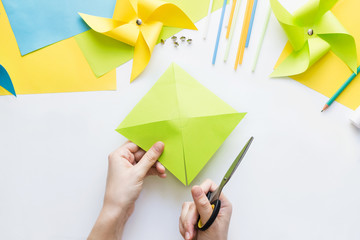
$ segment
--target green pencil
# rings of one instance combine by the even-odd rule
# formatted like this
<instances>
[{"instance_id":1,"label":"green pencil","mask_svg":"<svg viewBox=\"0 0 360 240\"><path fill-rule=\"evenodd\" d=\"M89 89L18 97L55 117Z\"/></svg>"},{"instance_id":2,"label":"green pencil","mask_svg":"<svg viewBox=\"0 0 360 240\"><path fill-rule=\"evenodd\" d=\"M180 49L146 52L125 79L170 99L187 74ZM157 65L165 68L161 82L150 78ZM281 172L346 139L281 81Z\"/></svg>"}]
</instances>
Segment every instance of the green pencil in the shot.
<instances>
[{"instance_id":1,"label":"green pencil","mask_svg":"<svg viewBox=\"0 0 360 240\"><path fill-rule=\"evenodd\" d=\"M357 75L358 74L353 73L347 80L340 88L329 100L325 105L321 112L322 112L329 108L331 105L339 96L346 88L352 81ZM360 73L360 65L357 69L357 73Z\"/></svg>"}]
</instances>

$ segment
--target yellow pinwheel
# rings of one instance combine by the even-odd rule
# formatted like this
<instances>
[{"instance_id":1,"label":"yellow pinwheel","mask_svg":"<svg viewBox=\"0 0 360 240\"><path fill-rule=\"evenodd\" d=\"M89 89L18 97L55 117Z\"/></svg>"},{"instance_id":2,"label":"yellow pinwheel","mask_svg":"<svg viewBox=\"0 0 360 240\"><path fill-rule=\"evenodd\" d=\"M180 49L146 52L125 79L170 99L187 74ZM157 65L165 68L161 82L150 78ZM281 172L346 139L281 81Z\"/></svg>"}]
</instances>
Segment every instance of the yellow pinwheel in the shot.
<instances>
[{"instance_id":1,"label":"yellow pinwheel","mask_svg":"<svg viewBox=\"0 0 360 240\"><path fill-rule=\"evenodd\" d=\"M87 14L79 13L85 22L95 31L135 47L133 65L131 76L131 82L140 74L141 74L149 62L151 57L152 52L155 46L163 26L167 26L197 30L195 26L188 16L178 7L174 4L155 0L118 0L116 4L112 19L89 15Z\"/></svg>"}]
</instances>

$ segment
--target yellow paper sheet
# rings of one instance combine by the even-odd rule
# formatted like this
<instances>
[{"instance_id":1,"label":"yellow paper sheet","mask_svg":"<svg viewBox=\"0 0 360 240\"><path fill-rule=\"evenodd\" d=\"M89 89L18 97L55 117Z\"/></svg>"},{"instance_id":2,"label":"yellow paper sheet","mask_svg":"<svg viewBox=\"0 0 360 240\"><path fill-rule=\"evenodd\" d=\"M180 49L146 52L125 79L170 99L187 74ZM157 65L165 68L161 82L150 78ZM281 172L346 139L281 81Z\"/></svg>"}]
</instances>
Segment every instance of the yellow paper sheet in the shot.
<instances>
[{"instance_id":1,"label":"yellow paper sheet","mask_svg":"<svg viewBox=\"0 0 360 240\"><path fill-rule=\"evenodd\" d=\"M17 94L31 94L46 93L69 92L87 91L112 90L116 90L116 74L115 70L107 74L100 78L96 78L79 48L74 38L70 38L25 56L21 57L18 46L1 1L0 2L0 44L1 48L0 55L0 62L7 70L12 80ZM0 95L6 95L11 94L4 89L0 87Z\"/></svg>"},{"instance_id":2,"label":"yellow paper sheet","mask_svg":"<svg viewBox=\"0 0 360 240\"><path fill-rule=\"evenodd\" d=\"M330 52L304 73L290 77L314 90L330 98L342 85L352 73L348 66L332 52ZM357 52L358 60L360 57L360 13L359 15L360 4L360 0L343 0L336 4L332 10L334 14L342 24L355 39L357 47ZM340 103L354 110L360 105L360 77L358 75L340 96L337 100ZM280 57L277 65L285 59L292 51L292 46L288 43L285 48ZM324 103L319 103L319 107L321 108Z\"/></svg>"}]
</instances>

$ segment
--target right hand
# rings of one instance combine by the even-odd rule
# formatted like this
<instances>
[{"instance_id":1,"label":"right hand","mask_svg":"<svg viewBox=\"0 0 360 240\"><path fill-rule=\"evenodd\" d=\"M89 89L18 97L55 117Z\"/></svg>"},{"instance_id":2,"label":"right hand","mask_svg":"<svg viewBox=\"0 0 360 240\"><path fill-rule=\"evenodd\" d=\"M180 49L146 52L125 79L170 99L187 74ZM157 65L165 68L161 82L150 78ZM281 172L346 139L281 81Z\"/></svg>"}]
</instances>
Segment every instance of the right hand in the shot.
<instances>
[{"instance_id":1,"label":"right hand","mask_svg":"<svg viewBox=\"0 0 360 240\"><path fill-rule=\"evenodd\" d=\"M194 202L185 202L182 207L182 210L179 222L179 227L181 235L183 236L185 240L226 240L227 238L229 225L232 212L232 206L229 200L222 194L220 195L221 207L218 215L216 219L212 225L205 231L201 231L197 229L198 220L199 214L202 223L206 223L210 217L213 211L210 203L205 194L210 191L215 191L217 187L215 183L208 179L199 186L194 186L191 190L192 195Z\"/></svg>"}]
</instances>

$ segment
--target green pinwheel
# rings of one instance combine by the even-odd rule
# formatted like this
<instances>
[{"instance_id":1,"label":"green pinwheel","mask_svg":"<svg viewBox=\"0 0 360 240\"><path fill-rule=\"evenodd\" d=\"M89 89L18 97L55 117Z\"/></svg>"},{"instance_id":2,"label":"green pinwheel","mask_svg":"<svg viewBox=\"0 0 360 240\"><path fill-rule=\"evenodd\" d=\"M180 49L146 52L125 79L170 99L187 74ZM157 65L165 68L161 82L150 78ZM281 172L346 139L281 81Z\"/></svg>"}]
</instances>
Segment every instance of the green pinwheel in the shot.
<instances>
[{"instance_id":1,"label":"green pinwheel","mask_svg":"<svg viewBox=\"0 0 360 240\"><path fill-rule=\"evenodd\" d=\"M355 40L346 30L330 10L336 4L338 0L310 0L301 8L297 10L294 14L290 14L277 0L270 0L271 6L274 13L285 32L294 51L279 65L271 75L271 77L279 77L296 75L304 72L331 50L334 53L345 63L347 64L352 71L356 73L357 69L357 56Z\"/></svg>"}]
</instances>

